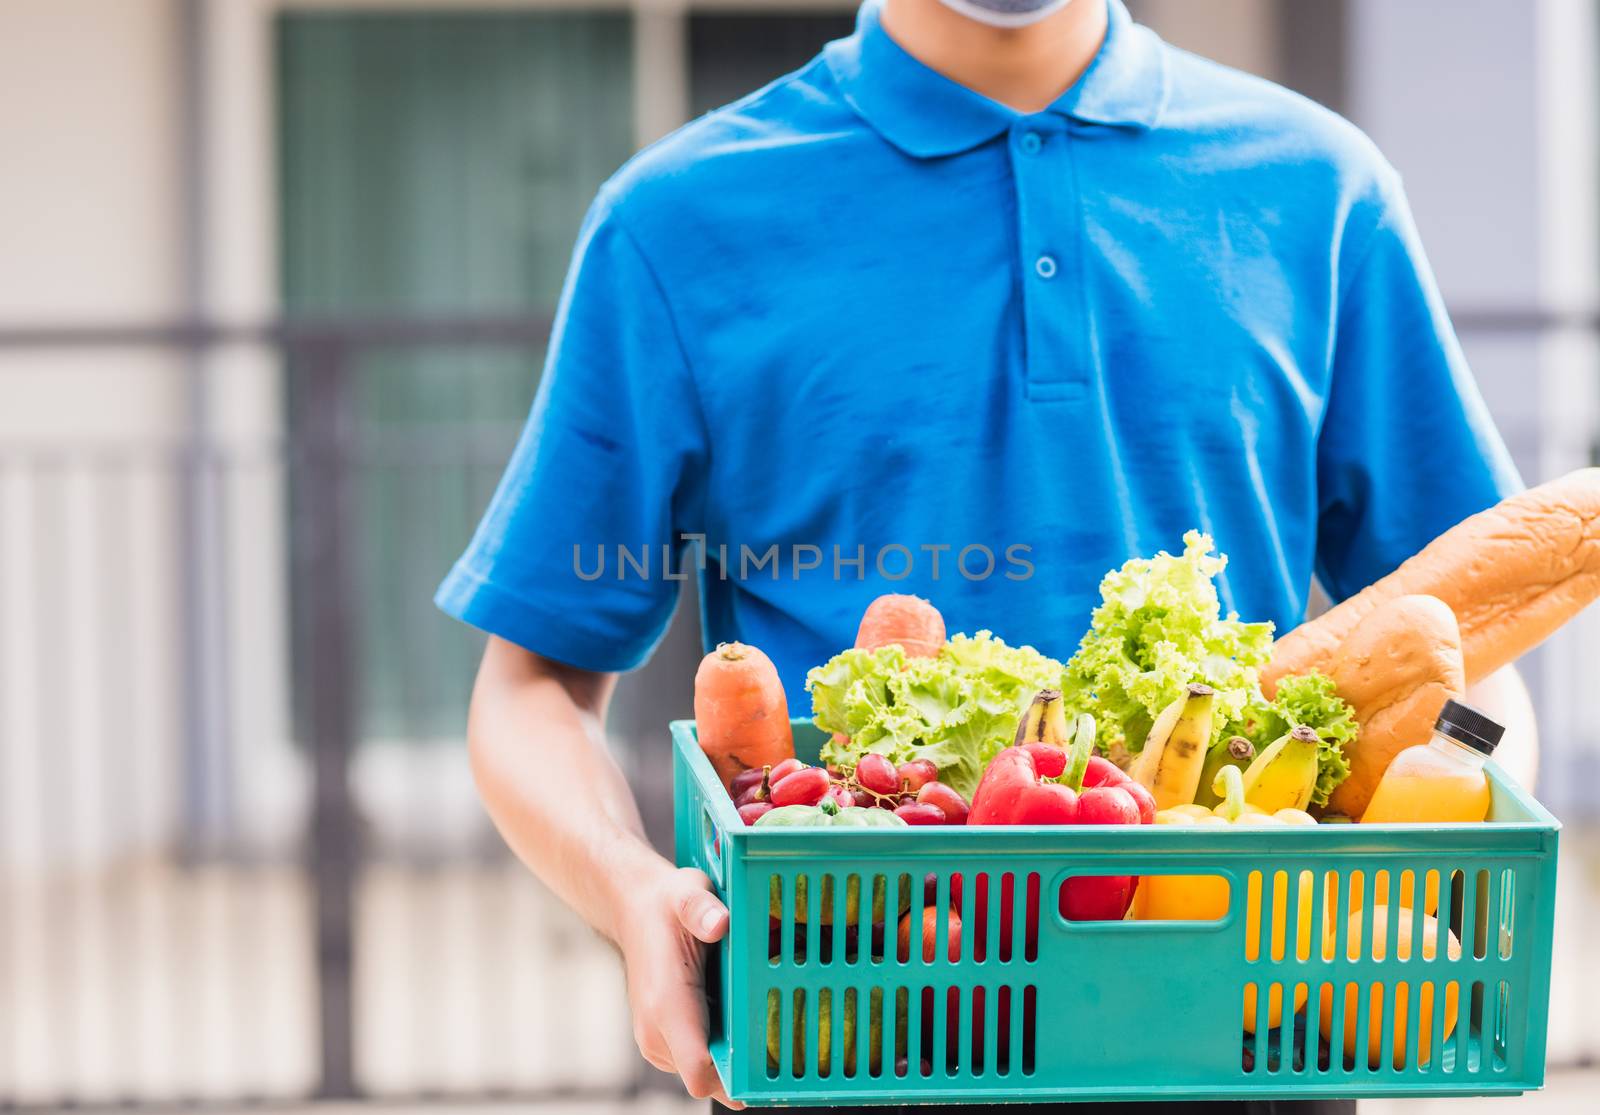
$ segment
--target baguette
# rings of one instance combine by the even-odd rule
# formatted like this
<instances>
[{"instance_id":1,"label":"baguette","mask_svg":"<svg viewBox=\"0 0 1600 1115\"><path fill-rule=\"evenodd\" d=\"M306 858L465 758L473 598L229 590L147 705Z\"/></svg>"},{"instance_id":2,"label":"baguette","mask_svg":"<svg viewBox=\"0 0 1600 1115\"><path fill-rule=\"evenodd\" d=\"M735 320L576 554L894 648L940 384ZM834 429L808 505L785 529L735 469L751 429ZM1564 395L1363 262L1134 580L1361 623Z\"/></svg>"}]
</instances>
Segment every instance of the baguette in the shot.
<instances>
[{"instance_id":1,"label":"baguette","mask_svg":"<svg viewBox=\"0 0 1600 1115\"><path fill-rule=\"evenodd\" d=\"M1346 640L1382 606L1402 596L1421 594L1436 597L1455 613L1467 686L1519 658L1600 596L1600 468L1587 468L1514 496L1446 531L1390 575L1284 636L1274 645L1272 657L1262 673L1263 692L1273 697L1277 678L1318 670L1328 675Z\"/></svg>"},{"instance_id":2,"label":"baguette","mask_svg":"<svg viewBox=\"0 0 1600 1115\"><path fill-rule=\"evenodd\" d=\"M1450 608L1436 597L1410 594L1382 603L1365 617L1338 649L1327 670L1340 696L1350 703L1361 730L1345 751L1351 773L1331 794L1328 807L1359 821L1391 760L1404 748L1427 740L1446 698L1459 698L1465 690L1465 673L1457 621Z\"/></svg>"}]
</instances>

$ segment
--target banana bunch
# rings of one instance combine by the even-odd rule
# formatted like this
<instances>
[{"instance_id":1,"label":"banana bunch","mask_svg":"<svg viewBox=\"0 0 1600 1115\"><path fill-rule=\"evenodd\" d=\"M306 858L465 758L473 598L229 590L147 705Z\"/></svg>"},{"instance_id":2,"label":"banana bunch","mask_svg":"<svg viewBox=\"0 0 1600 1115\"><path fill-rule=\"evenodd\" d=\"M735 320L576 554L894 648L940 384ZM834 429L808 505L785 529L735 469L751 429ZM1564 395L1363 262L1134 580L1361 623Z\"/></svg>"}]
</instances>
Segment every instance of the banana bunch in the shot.
<instances>
[{"instance_id":1,"label":"banana bunch","mask_svg":"<svg viewBox=\"0 0 1600 1115\"><path fill-rule=\"evenodd\" d=\"M1157 718L1129 773L1133 779L1146 787L1154 796L1158 810L1194 803L1212 736L1215 693L1211 687L1196 683L1186 687L1185 693L1168 705Z\"/></svg>"},{"instance_id":2,"label":"banana bunch","mask_svg":"<svg viewBox=\"0 0 1600 1115\"><path fill-rule=\"evenodd\" d=\"M1282 809L1306 810L1317 781L1319 737L1313 728L1301 724L1262 750L1244 770L1243 783L1246 802L1270 813Z\"/></svg>"}]
</instances>

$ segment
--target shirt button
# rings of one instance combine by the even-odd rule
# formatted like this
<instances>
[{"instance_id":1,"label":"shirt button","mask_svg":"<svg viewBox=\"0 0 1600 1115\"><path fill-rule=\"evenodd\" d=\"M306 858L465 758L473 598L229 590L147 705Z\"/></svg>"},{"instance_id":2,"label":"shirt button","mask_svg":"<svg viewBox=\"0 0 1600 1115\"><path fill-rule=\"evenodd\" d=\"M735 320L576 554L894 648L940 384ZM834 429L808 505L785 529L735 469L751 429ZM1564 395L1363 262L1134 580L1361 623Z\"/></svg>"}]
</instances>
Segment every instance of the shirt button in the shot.
<instances>
[{"instance_id":1,"label":"shirt button","mask_svg":"<svg viewBox=\"0 0 1600 1115\"><path fill-rule=\"evenodd\" d=\"M1036 260L1035 269L1039 277L1046 280L1053 278L1057 272L1057 262L1051 255L1042 255Z\"/></svg>"},{"instance_id":2,"label":"shirt button","mask_svg":"<svg viewBox=\"0 0 1600 1115\"><path fill-rule=\"evenodd\" d=\"M1042 150L1043 140L1038 133L1029 131L1023 135L1020 142L1021 151L1029 155L1036 155Z\"/></svg>"}]
</instances>

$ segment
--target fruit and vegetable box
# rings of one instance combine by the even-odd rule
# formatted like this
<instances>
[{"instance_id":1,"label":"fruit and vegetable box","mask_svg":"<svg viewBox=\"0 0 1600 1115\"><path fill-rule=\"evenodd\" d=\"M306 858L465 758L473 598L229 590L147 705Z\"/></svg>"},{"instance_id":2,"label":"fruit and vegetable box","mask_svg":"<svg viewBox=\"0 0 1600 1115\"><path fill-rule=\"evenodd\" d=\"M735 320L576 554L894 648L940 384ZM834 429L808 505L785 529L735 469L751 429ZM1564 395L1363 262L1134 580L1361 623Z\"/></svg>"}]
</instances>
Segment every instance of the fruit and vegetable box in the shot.
<instances>
[{"instance_id":1,"label":"fruit and vegetable box","mask_svg":"<svg viewBox=\"0 0 1600 1115\"><path fill-rule=\"evenodd\" d=\"M1192 531L1181 553L1133 559L1107 575L1088 629L1066 662L984 632L949 635L933 603L903 594L880 597L866 609L855 644L806 675L811 718L793 719L775 667L758 648L730 643L707 654L696 677L694 721L673 722L676 862L703 870L732 918L706 960L710 1050L728 1095L751 1105L1040 1102L1054 1100L1511 1095L1543 1086L1559 822L1491 758L1504 729L1464 702L1468 686L1512 660L1600 595L1600 537L1560 538L1547 528L1576 504L1600 510L1600 471L1591 470L1515 497L1452 529L1388 577L1275 641L1272 626L1223 614L1216 582L1227 561Z\"/></svg>"},{"instance_id":2,"label":"fruit and vegetable box","mask_svg":"<svg viewBox=\"0 0 1600 1115\"><path fill-rule=\"evenodd\" d=\"M1490 823L1476 825L1181 828L1175 826L815 828L744 826L696 742L692 722L674 723L678 861L705 870L733 917L707 964L712 1053L729 1095L751 1104L959 1102L1136 1097L1283 1097L1510 1094L1542 1086L1558 826L1543 808L1493 770ZM1067 920L1057 896L1072 879L1133 875L1188 880L1222 884L1221 916L1203 921ZM815 758L827 736L802 720L795 724L796 754ZM1443 916L1414 916L1418 880L1427 903ZM1314 955L1311 926L1331 926Z\"/></svg>"}]
</instances>

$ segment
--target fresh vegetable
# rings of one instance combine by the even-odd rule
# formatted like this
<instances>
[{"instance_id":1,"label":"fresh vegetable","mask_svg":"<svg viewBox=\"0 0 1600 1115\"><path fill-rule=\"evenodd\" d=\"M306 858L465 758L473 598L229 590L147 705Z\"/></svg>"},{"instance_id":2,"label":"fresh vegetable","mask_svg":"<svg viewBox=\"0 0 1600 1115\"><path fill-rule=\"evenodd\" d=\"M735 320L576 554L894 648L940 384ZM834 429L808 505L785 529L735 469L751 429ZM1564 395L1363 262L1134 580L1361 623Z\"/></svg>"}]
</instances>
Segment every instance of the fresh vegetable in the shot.
<instances>
[{"instance_id":1,"label":"fresh vegetable","mask_svg":"<svg viewBox=\"0 0 1600 1115\"><path fill-rule=\"evenodd\" d=\"M878 597L868 606L861 620L855 644L857 649L872 650L898 644L909 658L936 657L944 645L946 633L943 617L929 601L913 595L887 594Z\"/></svg>"},{"instance_id":2,"label":"fresh vegetable","mask_svg":"<svg viewBox=\"0 0 1600 1115\"><path fill-rule=\"evenodd\" d=\"M1133 780L1150 790L1159 810L1193 802L1211 742L1216 696L1213 688L1194 682L1161 713L1130 771Z\"/></svg>"},{"instance_id":3,"label":"fresh vegetable","mask_svg":"<svg viewBox=\"0 0 1600 1115\"><path fill-rule=\"evenodd\" d=\"M933 963L937 954L938 913L935 907L926 905L921 912L920 921L921 958L924 963ZM921 992L921 1025L920 1046L922 1059L929 1062L933 1055L934 987L924 987ZM946 990L946 1045L947 1055L960 1047L960 991L954 987ZM951 963L958 962L960 955L963 923L953 898L946 920L947 946L946 956ZM913 956L911 941L915 911L904 914L900 919L897 936L898 956L904 962ZM897 1034L908 1029L908 1011L897 1008ZM975 1030L973 1040L982 1043L982 1012L977 1012L972 1020ZM1007 1035L1009 1027L1005 1025L1000 1032Z\"/></svg>"},{"instance_id":4,"label":"fresh vegetable","mask_svg":"<svg viewBox=\"0 0 1600 1115\"><path fill-rule=\"evenodd\" d=\"M1210 747L1222 746L1230 736L1245 736L1259 749L1295 725L1308 724L1324 739L1313 802L1320 805L1348 771L1339 751L1355 732L1349 709L1334 693L1330 682L1310 672L1269 699L1261 691L1258 675L1271 650L1272 623L1244 623L1232 612L1224 616L1214 579L1226 568L1226 556L1212 554L1212 539L1193 530L1184 535L1184 553L1133 559L1104 577L1100 586L1102 602L1094 611L1090 627L1069 663L1063 687L1070 711L1092 713L1105 728L1100 744L1108 753L1136 755L1145 745L1159 715L1194 682L1216 690Z\"/></svg>"},{"instance_id":5,"label":"fresh vegetable","mask_svg":"<svg viewBox=\"0 0 1600 1115\"><path fill-rule=\"evenodd\" d=\"M760 649L737 642L723 644L703 658L695 678L694 708L699 743L726 787L743 770L777 764L795 754L785 692L773 663Z\"/></svg>"},{"instance_id":6,"label":"fresh vegetable","mask_svg":"<svg viewBox=\"0 0 1600 1115\"><path fill-rule=\"evenodd\" d=\"M763 789L772 768L766 767L747 769L734 776L728 786L729 793L738 804L741 796L750 791L759 791Z\"/></svg>"},{"instance_id":7,"label":"fresh vegetable","mask_svg":"<svg viewBox=\"0 0 1600 1115\"><path fill-rule=\"evenodd\" d=\"M1050 745L1067 737L1061 692L1043 689L1034 699L1046 724L1042 730L1025 730L1035 715L1032 709L1024 718L1025 735L1043 734L1044 740L1006 748L991 761L974 796L968 823L1009 825L1140 824L1154 811L1154 802L1142 802L1148 795L1108 761L1090 762L1095 732L1092 716L1080 716L1069 747L1058 764L1047 756L1045 769L1057 771L1053 776L1041 773L1039 755L1059 750ZM1062 885L1060 903L1062 915L1073 920L1118 920L1125 915L1137 881L1131 876L1073 876ZM1030 914L1029 932L1036 932L1036 919Z\"/></svg>"},{"instance_id":8,"label":"fresh vegetable","mask_svg":"<svg viewBox=\"0 0 1600 1115\"><path fill-rule=\"evenodd\" d=\"M892 828L903 827L904 822L885 810L857 807L841 808L831 799L823 799L819 805L782 805L763 815L757 823L757 827L825 827Z\"/></svg>"},{"instance_id":9,"label":"fresh vegetable","mask_svg":"<svg viewBox=\"0 0 1600 1115\"><path fill-rule=\"evenodd\" d=\"M770 781L776 783L796 771L804 769L809 765L797 758L792 756L772 767L770 774Z\"/></svg>"},{"instance_id":10,"label":"fresh vegetable","mask_svg":"<svg viewBox=\"0 0 1600 1115\"><path fill-rule=\"evenodd\" d=\"M1185 549L1178 557L1162 551L1152 558L1134 558L1101 579L1101 603L1093 612L1090 628L1068 665L1065 689L1069 709L1092 713L1105 726L1107 739L1122 737L1131 752L1141 749L1157 715L1193 683L1203 683L1216 690L1215 727L1241 722L1256 690L1256 671L1269 658L1272 624L1241 622L1234 613L1223 617L1214 578L1226 568L1226 556L1212 556L1212 539L1193 531L1184 535Z\"/></svg>"},{"instance_id":11,"label":"fresh vegetable","mask_svg":"<svg viewBox=\"0 0 1600 1115\"><path fill-rule=\"evenodd\" d=\"M776 1074L780 1069L782 1060L781 1039L781 1002L791 1002L793 1055L790 1068L798 1074L807 1070L804 999L772 992L768 997L767 1016L767 1055L769 1072ZM856 1027L858 1023L857 998L846 995L843 1005L842 1043L841 1047L845 1075L854 1076L857 1060ZM822 988L817 992L818 1064L831 1064L832 1026L832 988ZM881 1071L882 1025L881 1011L869 1025L869 1071L875 1076ZM881 996L881 991L873 989L874 998Z\"/></svg>"},{"instance_id":12,"label":"fresh vegetable","mask_svg":"<svg viewBox=\"0 0 1600 1115\"><path fill-rule=\"evenodd\" d=\"M1139 920L1219 920L1227 915L1230 895L1228 881L1220 875L1146 875L1141 880L1132 904L1133 917ZM1224 799L1213 811L1192 803L1157 812L1154 822L1159 825L1218 825L1315 826L1316 820L1303 810L1284 808L1270 813L1246 803L1243 776L1237 767L1225 765L1219 770L1215 789ZM1313 873L1303 870L1298 878L1297 956L1309 957L1311 945ZM1261 898L1252 892L1247 903L1246 959L1254 960L1260 947ZM1272 933L1272 956L1284 956L1286 929L1286 901L1278 901ZM1246 989L1244 1005L1244 1029L1254 1033L1257 1022L1255 986ZM1282 1019L1282 999L1275 997L1268 1002L1268 1028L1277 1027ZM1296 988L1294 1010L1303 1006L1307 996L1303 984Z\"/></svg>"},{"instance_id":13,"label":"fresh vegetable","mask_svg":"<svg viewBox=\"0 0 1600 1115\"><path fill-rule=\"evenodd\" d=\"M1033 694L1042 688L1059 688L1063 666L1030 647L1011 647L985 630L974 636L954 635L935 657L911 658L899 644L873 650L850 649L809 672L807 682L817 727L836 735L823 749L822 761L852 770L864 754L879 753L900 765L927 760L942 781L967 798L973 793L986 763L1005 745Z\"/></svg>"},{"instance_id":14,"label":"fresh vegetable","mask_svg":"<svg viewBox=\"0 0 1600 1115\"><path fill-rule=\"evenodd\" d=\"M852 807L840 809L831 798L824 798L820 805L790 805L772 808L754 822L755 827L770 828L782 827L801 828L833 827L850 828L902 828L906 823L885 810ZM859 916L860 876L852 876L846 886L846 921L848 926L856 926ZM797 923L808 919L808 876L797 876L794 919ZM833 876L825 875L823 879L820 925L831 925L833 916ZM775 875L771 880L769 894L769 916L775 919L782 919L781 884ZM883 899L880 891L874 907L874 921L883 921Z\"/></svg>"},{"instance_id":15,"label":"fresh vegetable","mask_svg":"<svg viewBox=\"0 0 1600 1115\"><path fill-rule=\"evenodd\" d=\"M738 813L742 821L747 825L754 825L761 817L775 808L770 801L757 801L738 806Z\"/></svg>"},{"instance_id":16,"label":"fresh vegetable","mask_svg":"<svg viewBox=\"0 0 1600 1115\"><path fill-rule=\"evenodd\" d=\"M1292 729L1259 753L1242 774L1243 792L1248 803L1270 813L1282 809L1304 810L1309 804L1318 777L1320 740L1314 728L1302 725Z\"/></svg>"}]
</instances>

